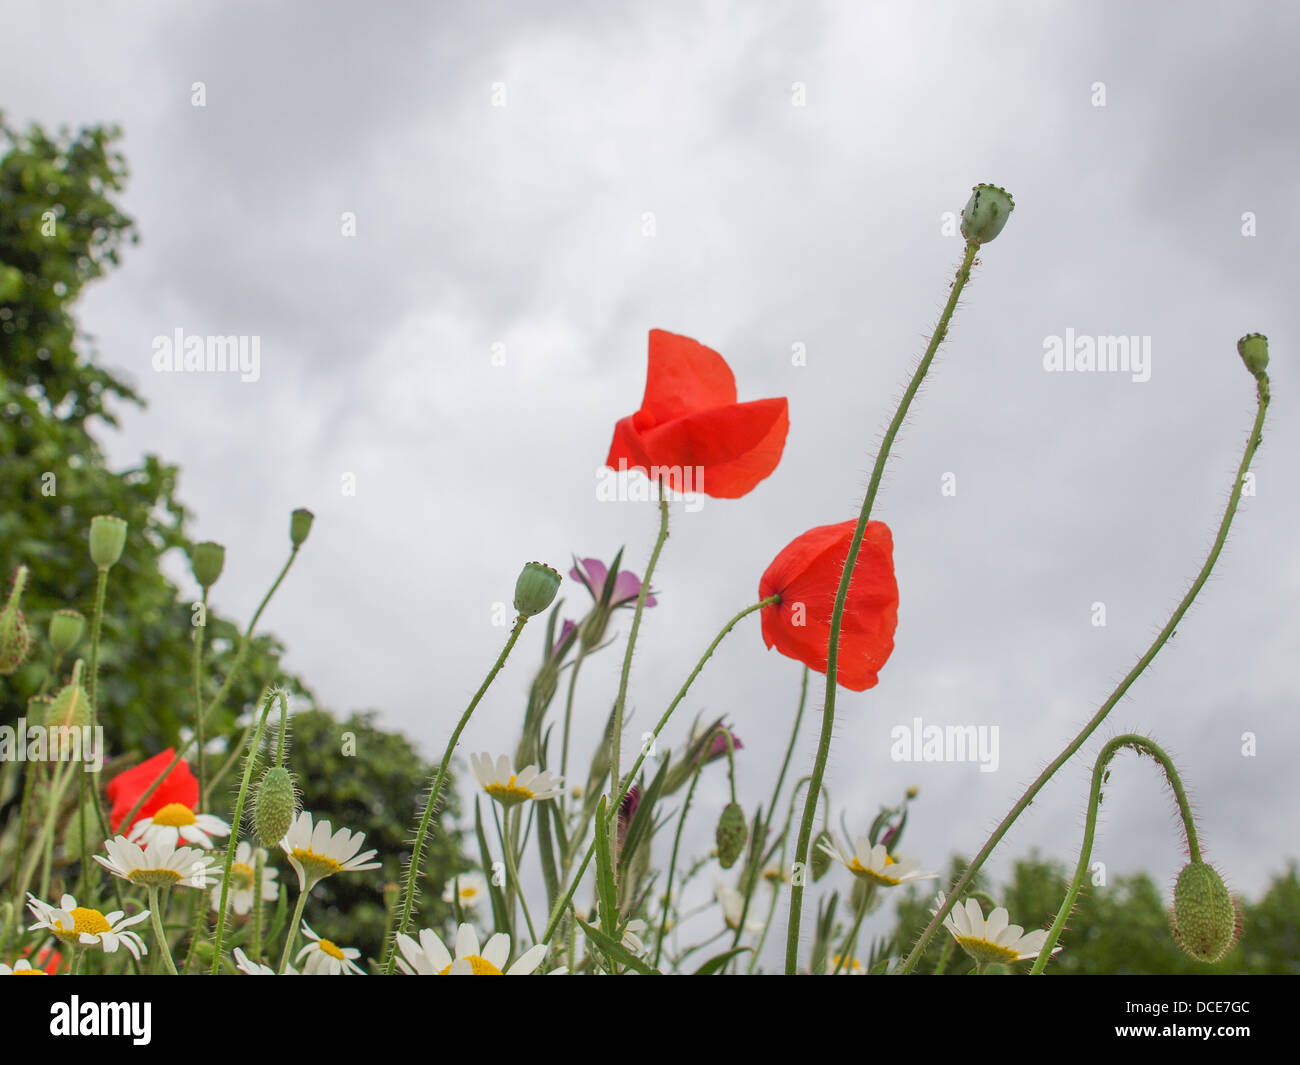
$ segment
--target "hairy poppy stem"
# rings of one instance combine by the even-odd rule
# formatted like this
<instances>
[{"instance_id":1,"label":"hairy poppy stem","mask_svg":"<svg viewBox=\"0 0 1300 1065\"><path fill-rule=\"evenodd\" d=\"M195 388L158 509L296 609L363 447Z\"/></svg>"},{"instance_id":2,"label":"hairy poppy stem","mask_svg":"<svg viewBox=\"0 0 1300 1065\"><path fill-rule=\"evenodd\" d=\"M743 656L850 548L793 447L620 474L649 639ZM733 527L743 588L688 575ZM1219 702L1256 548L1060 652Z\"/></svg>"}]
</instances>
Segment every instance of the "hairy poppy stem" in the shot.
<instances>
[{"instance_id":1,"label":"hairy poppy stem","mask_svg":"<svg viewBox=\"0 0 1300 1065\"><path fill-rule=\"evenodd\" d=\"M458 739L478 704L501 669L518 639L528 619L527 615L519 613L508 639L498 658L468 705L451 736L440 763L416 833L402 898L402 909L395 926L395 934L388 944L384 970L384 975L392 975L396 961L396 935L407 934L422 865L422 851Z\"/></svg>"},{"instance_id":2,"label":"hairy poppy stem","mask_svg":"<svg viewBox=\"0 0 1300 1065\"><path fill-rule=\"evenodd\" d=\"M1107 767L1120 750L1127 747L1151 757L1160 764L1173 791L1183 823L1191 861L1197 862L1201 860L1198 840L1194 822L1183 784L1169 756L1152 740L1136 734L1127 734L1113 738L1103 747L1094 768L1083 840L1074 876L1048 935L1030 971L1030 975L1041 975L1054 949L1079 893L1091 857L1102 786L1108 774Z\"/></svg>"},{"instance_id":3,"label":"hairy poppy stem","mask_svg":"<svg viewBox=\"0 0 1300 1065\"><path fill-rule=\"evenodd\" d=\"M646 599L658 559L668 535L668 501L665 494L665 485L661 482L659 488L660 525L658 535L639 592L624 657L618 694L614 709L610 743L610 781L612 792L620 789L620 746L623 727L623 716L632 658ZM607 826L597 825L597 831L606 830L608 834L611 858L614 870L618 868L619 841L618 834L618 811L626 788L625 786L612 806ZM609 935L614 935L616 929L604 929Z\"/></svg>"},{"instance_id":4,"label":"hairy poppy stem","mask_svg":"<svg viewBox=\"0 0 1300 1065\"><path fill-rule=\"evenodd\" d=\"M1185 595L1147 651L1078 734L1029 787L998 826L931 919L899 971L904 974L914 970L929 941L954 904L1012 825L1051 777L1074 755L1153 660L1175 630L1208 578L1221 552L1238 506L1246 473L1262 438L1262 429L1270 396L1269 379L1262 370L1256 374L1258 407L1256 416L1216 538L1200 571Z\"/></svg>"},{"instance_id":5,"label":"hairy poppy stem","mask_svg":"<svg viewBox=\"0 0 1300 1065\"><path fill-rule=\"evenodd\" d=\"M964 257L951 286L950 294L928 346L900 402L879 450L846 559L832 614L826 677L826 692L820 741L800 827L795 855L796 871L793 878L788 928L785 972L791 976L796 973L803 894L803 873L806 866L817 797L820 791L833 734L839 643L846 600L861 545L892 445L939 346L946 336L949 323L981 245L974 239L967 241Z\"/></svg>"}]
</instances>

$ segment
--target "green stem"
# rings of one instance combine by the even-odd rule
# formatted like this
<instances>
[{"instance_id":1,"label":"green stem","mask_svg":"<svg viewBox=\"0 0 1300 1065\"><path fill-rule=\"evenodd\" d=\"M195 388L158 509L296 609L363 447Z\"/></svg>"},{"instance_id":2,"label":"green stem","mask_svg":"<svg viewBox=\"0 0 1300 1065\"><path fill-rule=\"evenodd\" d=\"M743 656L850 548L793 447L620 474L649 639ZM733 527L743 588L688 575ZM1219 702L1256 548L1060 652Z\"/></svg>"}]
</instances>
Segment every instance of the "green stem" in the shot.
<instances>
[{"instance_id":1,"label":"green stem","mask_svg":"<svg viewBox=\"0 0 1300 1065\"><path fill-rule=\"evenodd\" d=\"M193 661L192 669L195 704L195 734L197 746L197 777L199 796L199 809L195 812L201 812L206 806L205 782L206 778L205 719L202 695L201 670L203 645L205 632L208 589L204 586L201 604L200 623L195 626Z\"/></svg>"},{"instance_id":2,"label":"green stem","mask_svg":"<svg viewBox=\"0 0 1300 1065\"><path fill-rule=\"evenodd\" d=\"M668 502L662 481L659 490L660 525L657 538L641 584L623 661L619 688L613 714L613 722L610 739L610 775L611 791L618 789L620 780L621 737L623 728L623 717L632 659L645 603L660 553L668 536ZM598 826L597 831L604 829L608 834L611 864L616 876L619 864L618 816L624 792L620 790L618 799L608 808L607 826ZM635 769L629 779L634 779Z\"/></svg>"},{"instance_id":3,"label":"green stem","mask_svg":"<svg viewBox=\"0 0 1300 1065\"><path fill-rule=\"evenodd\" d=\"M258 621L295 560L299 547L295 545L291 550L290 555L279 574L263 598L242 637L236 658L219 691L208 704L202 716L209 717L224 700L246 657L250 639ZM163 772L141 795L127 815L123 823L129 825L139 810L180 762L197 740L197 730L189 740L178 748L172 760ZM209 783L209 793L213 785Z\"/></svg>"},{"instance_id":4,"label":"green stem","mask_svg":"<svg viewBox=\"0 0 1300 1065\"><path fill-rule=\"evenodd\" d=\"M280 706L280 721L283 729L288 713L287 696L283 689L275 688L267 692L255 732L247 751L245 768L231 823L231 830L221 882L217 927L210 975L217 976L221 962L221 956L228 913L230 873L234 860L245 803L260 746L262 733L273 703L278 699Z\"/></svg>"},{"instance_id":5,"label":"green stem","mask_svg":"<svg viewBox=\"0 0 1300 1065\"><path fill-rule=\"evenodd\" d=\"M668 921L672 899L672 887L683 830L703 764L703 761L692 774L690 784L686 794L674 839L665 885L664 904L653 963L653 968L658 968Z\"/></svg>"},{"instance_id":6,"label":"green stem","mask_svg":"<svg viewBox=\"0 0 1300 1065\"><path fill-rule=\"evenodd\" d=\"M253 921L252 936L250 945L251 959L256 962L261 962L264 905L262 889L262 882L264 873L265 853L261 847L254 848L254 878Z\"/></svg>"},{"instance_id":7,"label":"green stem","mask_svg":"<svg viewBox=\"0 0 1300 1065\"><path fill-rule=\"evenodd\" d=\"M933 917L899 971L906 974L915 967L934 932L1011 826L1047 782L1075 753L1092 734L1165 645L1207 580L1221 552L1237 509L1246 473L1262 437L1262 429L1270 396L1267 374L1258 375L1258 407L1255 421L1233 483L1232 491L1212 547L1199 573L1165 625L1146 652L1077 735L1029 787L997 827Z\"/></svg>"},{"instance_id":8,"label":"green stem","mask_svg":"<svg viewBox=\"0 0 1300 1065\"><path fill-rule=\"evenodd\" d=\"M846 937L831 975L839 975L844 965L852 962L860 927L868 909L871 899L871 894L868 890L864 894L862 903L859 907L849 935Z\"/></svg>"},{"instance_id":9,"label":"green stem","mask_svg":"<svg viewBox=\"0 0 1300 1065\"><path fill-rule=\"evenodd\" d=\"M286 939L276 971L277 975L283 974L289 961L299 928L310 888L300 891L296 903L292 919L286 932Z\"/></svg>"},{"instance_id":10,"label":"green stem","mask_svg":"<svg viewBox=\"0 0 1300 1065\"><path fill-rule=\"evenodd\" d=\"M1108 765L1121 749L1128 747L1150 756L1160 764L1173 791L1183 823L1190 860L1198 863L1201 859L1198 839L1192 814L1182 782L1169 756L1150 739L1131 733L1112 738L1102 749L1094 766L1084 834L1079 859L1067 893L1031 970L1031 975L1041 975L1058 941L1067 919L1077 900L1091 857L1102 787Z\"/></svg>"},{"instance_id":11,"label":"green stem","mask_svg":"<svg viewBox=\"0 0 1300 1065\"><path fill-rule=\"evenodd\" d=\"M845 561L831 619L822 728L810 786L798 837L795 860L806 864L817 796L821 787L833 735L840 636L846 600L864 535L892 446L940 344L946 336L949 322L966 283L980 245L973 240L967 242L965 252L937 326L890 423L877 456L852 540ZM796 973L804 887L802 877L796 877L792 885L786 956L786 974Z\"/></svg>"},{"instance_id":12,"label":"green stem","mask_svg":"<svg viewBox=\"0 0 1300 1065\"><path fill-rule=\"evenodd\" d=\"M579 670L587 651L579 638L577 652L572 669L567 692L562 740L562 750L560 772L561 781L564 782L564 790L561 794L560 818L567 817L567 764L569 749L571 718L577 678Z\"/></svg>"},{"instance_id":13,"label":"green stem","mask_svg":"<svg viewBox=\"0 0 1300 1065\"><path fill-rule=\"evenodd\" d=\"M498 822L498 828L507 867L507 871L513 886L513 896L518 898L532 942L539 942L528 910L521 880L518 871L513 842L509 832L502 834ZM511 823L511 813L508 809L505 815L507 826ZM513 921L513 911L511 917Z\"/></svg>"},{"instance_id":14,"label":"green stem","mask_svg":"<svg viewBox=\"0 0 1300 1065\"><path fill-rule=\"evenodd\" d=\"M459 736L468 723L472 713L503 666L529 618L521 614L516 619L505 646L461 717L450 738L439 767L416 833L404 888L401 915L396 925L396 933L388 945L384 973L389 976L393 973L396 957L396 934L407 934L415 897L417 880L421 874L423 848Z\"/></svg>"},{"instance_id":15,"label":"green stem","mask_svg":"<svg viewBox=\"0 0 1300 1065\"><path fill-rule=\"evenodd\" d=\"M87 687L90 706L92 730L96 722L97 714L97 685L99 650L109 568L105 567L98 570L95 604L92 619L92 633L90 663L89 667L90 675Z\"/></svg>"},{"instance_id":16,"label":"green stem","mask_svg":"<svg viewBox=\"0 0 1300 1065\"><path fill-rule=\"evenodd\" d=\"M162 959L169 975L178 975L164 929L160 907L158 885L148 885L148 895L152 925Z\"/></svg>"}]
</instances>

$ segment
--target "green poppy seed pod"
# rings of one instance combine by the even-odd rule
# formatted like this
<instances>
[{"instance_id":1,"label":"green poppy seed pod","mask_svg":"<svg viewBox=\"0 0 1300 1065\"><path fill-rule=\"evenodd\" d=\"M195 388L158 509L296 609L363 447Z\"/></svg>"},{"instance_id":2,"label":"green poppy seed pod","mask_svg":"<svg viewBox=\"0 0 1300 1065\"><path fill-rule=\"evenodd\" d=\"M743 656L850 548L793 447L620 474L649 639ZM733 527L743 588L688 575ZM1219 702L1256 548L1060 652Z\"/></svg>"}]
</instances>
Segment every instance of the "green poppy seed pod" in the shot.
<instances>
[{"instance_id":1,"label":"green poppy seed pod","mask_svg":"<svg viewBox=\"0 0 1300 1065\"><path fill-rule=\"evenodd\" d=\"M286 834L296 813L296 790L290 773L282 766L273 766L266 770L258 786L254 802L254 816L259 840L266 847L276 846Z\"/></svg>"},{"instance_id":2,"label":"green poppy seed pod","mask_svg":"<svg viewBox=\"0 0 1300 1065\"><path fill-rule=\"evenodd\" d=\"M217 582L224 568L225 547L214 542L203 542L195 545L191 553L192 569L196 579L203 588L208 589Z\"/></svg>"},{"instance_id":3,"label":"green poppy seed pod","mask_svg":"<svg viewBox=\"0 0 1300 1065\"><path fill-rule=\"evenodd\" d=\"M814 882L819 881L829 870L832 861L831 857L821 846L823 842L833 846L834 842L827 830L823 829L813 840L810 863Z\"/></svg>"},{"instance_id":4,"label":"green poppy seed pod","mask_svg":"<svg viewBox=\"0 0 1300 1065\"><path fill-rule=\"evenodd\" d=\"M1171 916L1174 935L1183 951L1196 960L1209 963L1220 961L1235 944L1239 931L1236 906L1219 874L1205 862L1190 862L1180 873L1174 893L1174 904Z\"/></svg>"},{"instance_id":5,"label":"green poppy seed pod","mask_svg":"<svg viewBox=\"0 0 1300 1065\"><path fill-rule=\"evenodd\" d=\"M524 617L531 617L543 612L550 606L558 591L562 576L554 569L539 562L529 562L523 569L516 583L514 606L517 612Z\"/></svg>"},{"instance_id":6,"label":"green poppy seed pod","mask_svg":"<svg viewBox=\"0 0 1300 1065\"><path fill-rule=\"evenodd\" d=\"M293 511L291 517L290 535L292 544L295 548L300 547L306 540L310 532L314 518L313 512L304 508L300 508Z\"/></svg>"},{"instance_id":7,"label":"green poppy seed pod","mask_svg":"<svg viewBox=\"0 0 1300 1065\"><path fill-rule=\"evenodd\" d=\"M97 567L102 570L109 569L119 561L125 545L128 528L128 523L123 519L113 516L96 516L91 522L89 537L91 557Z\"/></svg>"},{"instance_id":8,"label":"green poppy seed pod","mask_svg":"<svg viewBox=\"0 0 1300 1065\"><path fill-rule=\"evenodd\" d=\"M16 600L11 600L0 613L0 675L9 675L16 671L26 658L30 641L24 616L17 606Z\"/></svg>"},{"instance_id":9,"label":"green poppy seed pod","mask_svg":"<svg viewBox=\"0 0 1300 1065\"><path fill-rule=\"evenodd\" d=\"M46 725L50 727L71 727L80 728L90 724L90 701L85 689L75 680L61 689L56 695L48 711Z\"/></svg>"},{"instance_id":10,"label":"green poppy seed pod","mask_svg":"<svg viewBox=\"0 0 1300 1065\"><path fill-rule=\"evenodd\" d=\"M86 618L80 612L70 609L61 609L52 614L49 625L49 641L56 654L65 655L72 651L80 641L84 632Z\"/></svg>"},{"instance_id":11,"label":"green poppy seed pod","mask_svg":"<svg viewBox=\"0 0 1300 1065\"><path fill-rule=\"evenodd\" d=\"M1253 375L1258 376L1266 371L1269 359L1267 338L1263 335L1258 333L1251 333L1239 339L1237 346L1238 351L1247 368Z\"/></svg>"},{"instance_id":12,"label":"green poppy seed pod","mask_svg":"<svg viewBox=\"0 0 1300 1065\"><path fill-rule=\"evenodd\" d=\"M731 867L743 851L748 835L747 826L742 808L739 804L732 802L727 805L722 812L716 828L715 838L719 862L724 869Z\"/></svg>"},{"instance_id":13,"label":"green poppy seed pod","mask_svg":"<svg viewBox=\"0 0 1300 1065\"><path fill-rule=\"evenodd\" d=\"M990 184L981 184L974 187L970 197L962 212L961 232L967 240L982 244L994 240L1003 229L1014 207L1013 197L1004 189Z\"/></svg>"}]
</instances>

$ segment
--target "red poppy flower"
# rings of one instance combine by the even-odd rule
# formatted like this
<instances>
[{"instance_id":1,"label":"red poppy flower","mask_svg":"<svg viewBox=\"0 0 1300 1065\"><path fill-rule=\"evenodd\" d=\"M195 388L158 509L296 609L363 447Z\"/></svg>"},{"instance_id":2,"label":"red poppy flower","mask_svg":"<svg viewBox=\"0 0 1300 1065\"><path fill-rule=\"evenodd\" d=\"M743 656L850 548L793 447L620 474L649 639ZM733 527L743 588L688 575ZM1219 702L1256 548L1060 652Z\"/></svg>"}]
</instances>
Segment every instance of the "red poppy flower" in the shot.
<instances>
[{"instance_id":1,"label":"red poppy flower","mask_svg":"<svg viewBox=\"0 0 1300 1065\"><path fill-rule=\"evenodd\" d=\"M639 468L653 480L663 479L675 491L698 492L717 498L737 498L746 494L773 471L781 458L789 424L786 398L773 398L738 404L734 376L722 356L691 338L651 329L646 389L640 411L617 422L606 465L615 470Z\"/></svg>"},{"instance_id":2,"label":"red poppy flower","mask_svg":"<svg viewBox=\"0 0 1300 1065\"><path fill-rule=\"evenodd\" d=\"M779 593L781 602L764 607L760 614L764 643L824 674L827 670L831 620L836 596L857 521L851 521L814 528L798 537L777 556L760 580L759 596L764 599ZM897 621L898 589L892 562L893 539L887 524L870 520L865 529L843 613L837 664L837 682L856 692L875 686L881 669L892 652Z\"/></svg>"},{"instance_id":3,"label":"red poppy flower","mask_svg":"<svg viewBox=\"0 0 1300 1065\"><path fill-rule=\"evenodd\" d=\"M140 797L161 775L174 758L175 750L170 748L115 777L107 784L106 793L112 804L110 822L115 832L123 831L130 827L121 824ZM148 818L163 807L173 803L183 804L193 810L197 808L199 797L198 783L187 762L182 759L153 793L136 814L136 821Z\"/></svg>"}]
</instances>

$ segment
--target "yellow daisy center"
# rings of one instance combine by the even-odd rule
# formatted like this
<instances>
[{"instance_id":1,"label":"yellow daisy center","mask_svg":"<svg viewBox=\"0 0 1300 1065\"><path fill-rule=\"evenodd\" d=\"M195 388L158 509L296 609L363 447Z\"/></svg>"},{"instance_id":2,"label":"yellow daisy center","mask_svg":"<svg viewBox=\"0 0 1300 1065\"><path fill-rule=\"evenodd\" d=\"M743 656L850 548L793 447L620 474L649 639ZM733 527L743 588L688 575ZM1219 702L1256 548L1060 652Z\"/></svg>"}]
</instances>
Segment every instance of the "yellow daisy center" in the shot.
<instances>
[{"instance_id":1,"label":"yellow daisy center","mask_svg":"<svg viewBox=\"0 0 1300 1065\"><path fill-rule=\"evenodd\" d=\"M475 898L478 893L478 889L472 886L462 887L460 893L461 900L469 900Z\"/></svg>"},{"instance_id":2,"label":"yellow daisy center","mask_svg":"<svg viewBox=\"0 0 1300 1065\"><path fill-rule=\"evenodd\" d=\"M473 975L503 975L497 967L480 956L476 955L470 955L457 960L466 961L470 963ZM448 975L453 967L449 965L441 971L439 975Z\"/></svg>"},{"instance_id":3,"label":"yellow daisy center","mask_svg":"<svg viewBox=\"0 0 1300 1065\"><path fill-rule=\"evenodd\" d=\"M505 806L511 806L533 798L535 794L530 790L516 785L516 775L511 774L506 784L492 784L485 787L488 794Z\"/></svg>"},{"instance_id":4,"label":"yellow daisy center","mask_svg":"<svg viewBox=\"0 0 1300 1065\"><path fill-rule=\"evenodd\" d=\"M335 959L341 961L345 961L345 957L343 952L338 946L328 939L321 939L318 943L319 948L322 952Z\"/></svg>"},{"instance_id":5,"label":"yellow daisy center","mask_svg":"<svg viewBox=\"0 0 1300 1065\"><path fill-rule=\"evenodd\" d=\"M154 814L152 819L154 824L171 827L182 827L194 824L196 820L195 814L190 808L180 803L172 803L163 807Z\"/></svg>"},{"instance_id":6,"label":"yellow daisy center","mask_svg":"<svg viewBox=\"0 0 1300 1065\"><path fill-rule=\"evenodd\" d=\"M231 866L229 878L232 886L235 890L248 890L252 888L255 876L255 870L247 864L235 862Z\"/></svg>"},{"instance_id":7,"label":"yellow daisy center","mask_svg":"<svg viewBox=\"0 0 1300 1065\"><path fill-rule=\"evenodd\" d=\"M43 969L13 969L9 975L48 975Z\"/></svg>"},{"instance_id":8,"label":"yellow daisy center","mask_svg":"<svg viewBox=\"0 0 1300 1065\"><path fill-rule=\"evenodd\" d=\"M56 932L63 935L72 936L87 933L96 935L111 931L111 927L103 914L98 910L82 907L76 907L68 911L74 922L74 927L70 929L63 925L61 921L56 920Z\"/></svg>"},{"instance_id":9,"label":"yellow daisy center","mask_svg":"<svg viewBox=\"0 0 1300 1065\"><path fill-rule=\"evenodd\" d=\"M960 936L955 938L959 946L971 957L976 961L983 964L992 963L1006 963L1015 961L1019 956L1017 951L1008 947L993 943L986 939L975 937L964 937Z\"/></svg>"},{"instance_id":10,"label":"yellow daisy center","mask_svg":"<svg viewBox=\"0 0 1300 1065\"><path fill-rule=\"evenodd\" d=\"M836 954L832 961L832 969L838 967L841 975L847 972L859 971L864 967L859 959L853 958L841 964L841 955Z\"/></svg>"},{"instance_id":11,"label":"yellow daisy center","mask_svg":"<svg viewBox=\"0 0 1300 1065\"><path fill-rule=\"evenodd\" d=\"M290 855L303 866L308 879L314 881L341 872L343 868L342 864L332 857L316 854L309 848L294 848Z\"/></svg>"},{"instance_id":12,"label":"yellow daisy center","mask_svg":"<svg viewBox=\"0 0 1300 1065\"><path fill-rule=\"evenodd\" d=\"M899 879L885 875L878 870L870 869L862 865L855 855L848 865L849 870L859 877L887 886L894 886L900 883ZM883 868L886 868L897 863L891 856L886 855Z\"/></svg>"}]
</instances>

